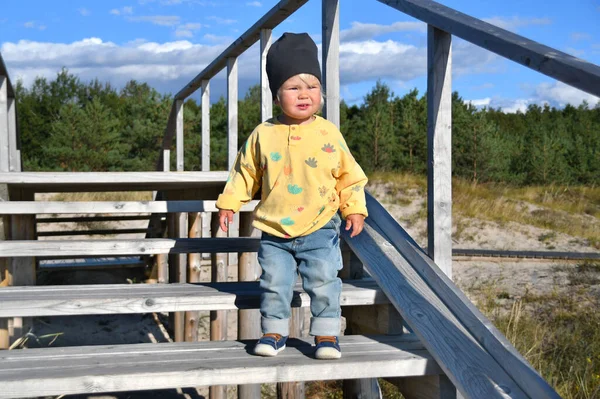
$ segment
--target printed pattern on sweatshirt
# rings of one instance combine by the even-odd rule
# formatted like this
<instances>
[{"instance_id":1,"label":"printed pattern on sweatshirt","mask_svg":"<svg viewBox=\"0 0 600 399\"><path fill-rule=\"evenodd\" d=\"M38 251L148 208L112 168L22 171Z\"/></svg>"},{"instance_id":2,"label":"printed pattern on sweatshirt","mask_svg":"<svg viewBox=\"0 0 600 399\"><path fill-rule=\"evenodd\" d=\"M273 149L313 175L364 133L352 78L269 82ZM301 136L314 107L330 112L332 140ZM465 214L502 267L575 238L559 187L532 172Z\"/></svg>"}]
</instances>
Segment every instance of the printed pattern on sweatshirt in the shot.
<instances>
[{"instance_id":1,"label":"printed pattern on sweatshirt","mask_svg":"<svg viewBox=\"0 0 600 399\"><path fill-rule=\"evenodd\" d=\"M316 115L315 120L305 125L286 125L272 119L259 125L241 148L224 190L217 200L217 208L230 209L236 212L261 190L260 202L255 211L254 227L280 237L295 237L307 235L325 225L339 208L344 218L352 213L367 216L364 188L367 182L367 177L350 152L341 133L333 124Z\"/></svg>"}]
</instances>

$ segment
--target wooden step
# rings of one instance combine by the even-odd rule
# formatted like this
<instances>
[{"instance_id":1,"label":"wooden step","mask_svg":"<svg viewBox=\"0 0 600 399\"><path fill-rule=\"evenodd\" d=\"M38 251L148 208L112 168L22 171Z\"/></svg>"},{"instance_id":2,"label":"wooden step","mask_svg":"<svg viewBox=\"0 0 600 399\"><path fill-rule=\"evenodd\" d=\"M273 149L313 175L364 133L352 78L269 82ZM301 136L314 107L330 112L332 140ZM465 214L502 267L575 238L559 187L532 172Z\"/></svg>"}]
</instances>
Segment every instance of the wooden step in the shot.
<instances>
[{"instance_id":1,"label":"wooden step","mask_svg":"<svg viewBox=\"0 0 600 399\"><path fill-rule=\"evenodd\" d=\"M69 259L64 259L42 260L39 263L39 269L56 271L61 270L72 270L79 269L90 270L99 269L143 267L147 264L138 257L126 257L121 258L91 258Z\"/></svg>"},{"instance_id":2,"label":"wooden step","mask_svg":"<svg viewBox=\"0 0 600 399\"><path fill-rule=\"evenodd\" d=\"M145 191L169 189L220 187L224 187L229 173L225 171L214 171L212 172L38 172L0 173L0 184L7 184L13 188L31 189L36 192L103 191Z\"/></svg>"},{"instance_id":3,"label":"wooden step","mask_svg":"<svg viewBox=\"0 0 600 399\"><path fill-rule=\"evenodd\" d=\"M12 201L0 202L0 214L10 214L15 215L20 214L118 214L141 213L161 213L184 212L217 212L216 201L207 201L85 201L64 202L62 201ZM249 212L253 211L259 201L253 200L241 207L241 212Z\"/></svg>"},{"instance_id":4,"label":"wooden step","mask_svg":"<svg viewBox=\"0 0 600 399\"><path fill-rule=\"evenodd\" d=\"M260 239L256 238L240 237L242 238L213 238L147 239L123 239L117 240L113 239L85 240L18 240L0 241L0 257L19 257L58 256L70 257L77 256L113 256L120 255L125 256L163 254L208 253L221 253L254 252L258 250Z\"/></svg>"},{"instance_id":5,"label":"wooden step","mask_svg":"<svg viewBox=\"0 0 600 399\"><path fill-rule=\"evenodd\" d=\"M0 317L56 316L98 314L122 314L133 313L246 309L258 308L261 290L257 282L240 282L236 283L135 284L47 286L33 286L5 287L0 290ZM348 280L343 283L341 302L342 306L357 306L390 303L372 279L363 280ZM308 307L311 299L298 284L294 290L292 307Z\"/></svg>"},{"instance_id":6,"label":"wooden step","mask_svg":"<svg viewBox=\"0 0 600 399\"><path fill-rule=\"evenodd\" d=\"M289 339L287 348L275 358L258 357L250 354L255 341L234 341L96 346L0 351L0 398L32 397L37 396L142 390L234 384L251 384L280 382L383 377L437 375L442 374L442 370L414 336L410 335L398 336L340 336L340 344L343 355L341 359L333 361L315 360L313 354L312 339Z\"/></svg>"}]
</instances>

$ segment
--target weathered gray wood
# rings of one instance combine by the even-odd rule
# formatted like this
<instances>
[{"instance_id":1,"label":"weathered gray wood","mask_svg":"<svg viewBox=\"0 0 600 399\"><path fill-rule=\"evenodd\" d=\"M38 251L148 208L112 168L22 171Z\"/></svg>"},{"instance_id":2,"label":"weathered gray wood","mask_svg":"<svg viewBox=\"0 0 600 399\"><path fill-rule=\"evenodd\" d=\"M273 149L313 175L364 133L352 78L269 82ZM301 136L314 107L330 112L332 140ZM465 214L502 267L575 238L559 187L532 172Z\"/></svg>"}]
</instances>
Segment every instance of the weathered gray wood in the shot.
<instances>
[{"instance_id":1,"label":"weathered gray wood","mask_svg":"<svg viewBox=\"0 0 600 399\"><path fill-rule=\"evenodd\" d=\"M143 284L125 285L121 284L105 285L36 286L18 287L6 287L0 290L0 318L11 317L82 315L89 314L122 314L154 312L193 311L251 309L258 309L261 290L257 282L240 282L238 283L199 283ZM372 280L365 281L347 281L342 285L341 306L367 306L377 304L388 304L389 300ZM292 307L310 307L310 299L299 284L294 287Z\"/></svg>"},{"instance_id":2,"label":"weathered gray wood","mask_svg":"<svg viewBox=\"0 0 600 399\"><path fill-rule=\"evenodd\" d=\"M335 362L324 362L312 358L311 338L290 340L286 350L274 358L265 358L249 355L248 351L253 343L236 341L156 344L31 349L26 351L0 351L0 398L103 392L110 392L228 384L233 381L243 384L254 383L268 383L297 380L301 381L383 376L434 375L441 371L419 342L409 337L342 337L340 342L344 356Z\"/></svg>"},{"instance_id":3,"label":"weathered gray wood","mask_svg":"<svg viewBox=\"0 0 600 399\"><path fill-rule=\"evenodd\" d=\"M158 284L164 284L169 283L169 271L168 258L167 254L157 254L156 257L157 279Z\"/></svg>"},{"instance_id":4,"label":"weathered gray wood","mask_svg":"<svg viewBox=\"0 0 600 399\"><path fill-rule=\"evenodd\" d=\"M170 170L170 149L163 149L163 160L162 171L165 172L169 172Z\"/></svg>"},{"instance_id":5,"label":"weathered gray wood","mask_svg":"<svg viewBox=\"0 0 600 399\"><path fill-rule=\"evenodd\" d=\"M238 311L238 340L244 340L257 339L261 336L260 319L260 313L258 309L247 309ZM258 280L261 272L256 253L241 253L239 256L238 269L238 281L249 281L254 282ZM248 213L240 214L240 224L239 235L243 237L249 237L260 238L261 231L252 226L253 216ZM261 397L261 386L257 384L250 385L238 385L238 399L252 399Z\"/></svg>"},{"instance_id":6,"label":"weathered gray wood","mask_svg":"<svg viewBox=\"0 0 600 399\"><path fill-rule=\"evenodd\" d=\"M600 67L581 59L569 55L553 48L549 47L467 15L430 0L379 0L379 1L437 28L442 30L532 69L596 96L600 96Z\"/></svg>"},{"instance_id":7,"label":"weathered gray wood","mask_svg":"<svg viewBox=\"0 0 600 399\"><path fill-rule=\"evenodd\" d=\"M175 99L184 99L188 97L200 87L202 81L213 77L225 67L228 58L237 57L243 53L255 43L259 40L261 29L273 29L307 2L309 0L281 0L259 20L226 49L210 64L201 72L184 88L175 95Z\"/></svg>"},{"instance_id":8,"label":"weathered gray wood","mask_svg":"<svg viewBox=\"0 0 600 399\"><path fill-rule=\"evenodd\" d=\"M102 191L109 190L116 191L120 190L135 191L188 188L197 187L203 188L224 186L229 173L225 171L201 172L185 171L187 172L38 172L0 173L0 184L8 184L31 189L38 192L77 191Z\"/></svg>"},{"instance_id":9,"label":"weathered gray wood","mask_svg":"<svg viewBox=\"0 0 600 399\"><path fill-rule=\"evenodd\" d=\"M428 212L427 217L428 239L428 254L435 262L451 279L452 277L452 217L451 164L452 104L451 75L451 35L429 25L428 32L428 88L427 92L428 126L427 138L428 161Z\"/></svg>"},{"instance_id":10,"label":"weathered gray wood","mask_svg":"<svg viewBox=\"0 0 600 399\"><path fill-rule=\"evenodd\" d=\"M339 109L340 103L339 50L339 0L322 0L322 57L323 63L322 67L323 75L323 80L326 97L325 106L323 110L323 116L339 128L340 126L340 113Z\"/></svg>"},{"instance_id":11,"label":"weathered gray wood","mask_svg":"<svg viewBox=\"0 0 600 399\"><path fill-rule=\"evenodd\" d=\"M113 268L134 267L143 267L146 262L136 257L134 258L87 258L71 260L45 260L39 261L39 270L68 270L79 269L88 270Z\"/></svg>"},{"instance_id":12,"label":"weathered gray wood","mask_svg":"<svg viewBox=\"0 0 600 399\"><path fill-rule=\"evenodd\" d=\"M176 158L176 170L179 172L184 170L184 111L184 105L182 100L176 100L175 103L177 115L176 124L176 149L177 153Z\"/></svg>"},{"instance_id":13,"label":"weathered gray wood","mask_svg":"<svg viewBox=\"0 0 600 399\"><path fill-rule=\"evenodd\" d=\"M7 94L8 80L6 76L0 76L0 172L9 172L9 162L10 158L9 147L8 114L8 96Z\"/></svg>"},{"instance_id":14,"label":"weathered gray wood","mask_svg":"<svg viewBox=\"0 0 600 399\"><path fill-rule=\"evenodd\" d=\"M12 172L19 172L22 170L21 161L21 155L18 131L17 129L16 112L16 102L15 98L8 97L8 123L9 145L9 170Z\"/></svg>"},{"instance_id":15,"label":"weathered gray wood","mask_svg":"<svg viewBox=\"0 0 600 399\"><path fill-rule=\"evenodd\" d=\"M3 76L7 78L7 93L9 97L14 98L15 96L15 92L11 83L8 72L1 54L0 55L0 76Z\"/></svg>"},{"instance_id":16,"label":"weathered gray wood","mask_svg":"<svg viewBox=\"0 0 600 399\"><path fill-rule=\"evenodd\" d=\"M103 236L119 234L139 234L146 233L150 230L141 228L142 229L116 229L94 230L81 230L49 231L37 232L37 237L46 237L69 236L82 236L103 235Z\"/></svg>"},{"instance_id":17,"label":"weathered gray wood","mask_svg":"<svg viewBox=\"0 0 600 399\"><path fill-rule=\"evenodd\" d=\"M109 240L82 240L6 241L0 242L0 257L16 257L49 256L57 255L64 256L130 255L167 254L183 254L193 252L220 253L257 251L259 240L252 238L224 238L190 239L131 239Z\"/></svg>"},{"instance_id":18,"label":"weathered gray wood","mask_svg":"<svg viewBox=\"0 0 600 399\"><path fill-rule=\"evenodd\" d=\"M382 394L377 378L372 378L368 379L349 379L343 380L343 399L369 399L382 398Z\"/></svg>"},{"instance_id":19,"label":"weathered gray wood","mask_svg":"<svg viewBox=\"0 0 600 399\"><path fill-rule=\"evenodd\" d=\"M509 370L517 383L533 398L547 398L558 399L559 397L550 386L494 326L471 302L464 294L435 264L411 238L385 209L367 192L367 206L369 210L369 219L377 229L387 236L392 244L413 267L435 293L461 321L464 325L485 349L505 370Z\"/></svg>"},{"instance_id":20,"label":"weathered gray wood","mask_svg":"<svg viewBox=\"0 0 600 399\"><path fill-rule=\"evenodd\" d=\"M210 80L202 80L201 85L202 89L201 94L201 100L202 118L201 127L202 131L201 136L202 141L201 142L201 170L207 173L210 169Z\"/></svg>"},{"instance_id":21,"label":"weathered gray wood","mask_svg":"<svg viewBox=\"0 0 600 399\"><path fill-rule=\"evenodd\" d=\"M238 61L236 57L227 58L227 97L228 133L228 170L232 170L238 150Z\"/></svg>"},{"instance_id":22,"label":"weathered gray wood","mask_svg":"<svg viewBox=\"0 0 600 399\"><path fill-rule=\"evenodd\" d=\"M11 215L68 214L104 214L153 213L196 212L219 212L215 205L217 201L184 201L172 200L170 201L91 201L87 202L37 201L14 201L0 202L0 214ZM252 212L258 203L258 201L254 200L242 206L240 212Z\"/></svg>"},{"instance_id":23,"label":"weathered gray wood","mask_svg":"<svg viewBox=\"0 0 600 399\"><path fill-rule=\"evenodd\" d=\"M366 220L365 228L359 236L349 239L347 231L341 230L344 237L404 319L438 362L446 374L466 398L529 398L500 365L480 345L410 264L392 245L373 228L373 222L369 216Z\"/></svg>"},{"instance_id":24,"label":"weathered gray wood","mask_svg":"<svg viewBox=\"0 0 600 399\"><path fill-rule=\"evenodd\" d=\"M260 33L260 71L261 99L261 121L265 121L269 119L273 116L272 110L273 106L273 97L269 85L268 78L266 72L266 59L268 51L271 45L272 34L272 30L263 28Z\"/></svg>"},{"instance_id":25,"label":"weathered gray wood","mask_svg":"<svg viewBox=\"0 0 600 399\"><path fill-rule=\"evenodd\" d=\"M36 224L74 223L83 222L97 222L120 221L130 221L147 220L151 217L148 215L116 216L108 215L98 215L100 216L70 217L36 217Z\"/></svg>"}]
</instances>

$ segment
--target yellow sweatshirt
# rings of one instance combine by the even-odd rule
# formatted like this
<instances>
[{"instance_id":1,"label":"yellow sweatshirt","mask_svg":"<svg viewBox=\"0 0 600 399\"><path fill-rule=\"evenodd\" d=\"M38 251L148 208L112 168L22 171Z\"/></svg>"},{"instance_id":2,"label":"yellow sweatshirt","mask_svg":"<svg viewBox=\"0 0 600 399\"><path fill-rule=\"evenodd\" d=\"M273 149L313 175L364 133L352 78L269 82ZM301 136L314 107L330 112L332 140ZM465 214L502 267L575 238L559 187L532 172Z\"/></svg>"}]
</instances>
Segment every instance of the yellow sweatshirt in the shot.
<instances>
[{"instance_id":1,"label":"yellow sweatshirt","mask_svg":"<svg viewBox=\"0 0 600 399\"><path fill-rule=\"evenodd\" d=\"M255 211L254 227L270 234L281 237L295 237L307 235L323 227L340 208L343 218L351 214L367 215L364 187L367 182L367 177L350 152L342 135L334 124L316 115L315 120L304 125L286 125L273 118L261 124L254 130L238 153L234 167L229 176L223 193L219 196L216 206L220 209L228 209L236 212L261 189L261 200Z\"/></svg>"}]
</instances>

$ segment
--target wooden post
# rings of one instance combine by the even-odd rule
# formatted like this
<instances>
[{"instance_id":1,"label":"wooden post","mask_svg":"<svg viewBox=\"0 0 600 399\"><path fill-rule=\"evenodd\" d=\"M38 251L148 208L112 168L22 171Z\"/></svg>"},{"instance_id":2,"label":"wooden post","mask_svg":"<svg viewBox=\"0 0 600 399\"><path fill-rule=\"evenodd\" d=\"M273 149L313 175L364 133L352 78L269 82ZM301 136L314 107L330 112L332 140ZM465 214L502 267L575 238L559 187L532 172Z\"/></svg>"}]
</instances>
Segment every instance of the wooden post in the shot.
<instances>
[{"instance_id":1,"label":"wooden post","mask_svg":"<svg viewBox=\"0 0 600 399\"><path fill-rule=\"evenodd\" d=\"M323 63L322 67L323 73L323 80L326 97L326 102L323 111L324 117L340 128L340 113L339 109L340 103L339 52L339 0L322 0L322 57Z\"/></svg>"},{"instance_id":2,"label":"wooden post","mask_svg":"<svg viewBox=\"0 0 600 399\"><path fill-rule=\"evenodd\" d=\"M272 31L271 29L261 29L260 44L261 63L260 67L261 73L260 77L261 93L261 121L266 121L272 117L272 113L273 97L269 87L268 78L266 72L266 60L268 51L271 45Z\"/></svg>"},{"instance_id":3,"label":"wooden post","mask_svg":"<svg viewBox=\"0 0 600 399\"><path fill-rule=\"evenodd\" d=\"M236 57L227 58L227 88L228 132L228 170L231 170L235 161L238 149L238 63Z\"/></svg>"},{"instance_id":4,"label":"wooden post","mask_svg":"<svg viewBox=\"0 0 600 399\"><path fill-rule=\"evenodd\" d=\"M7 94L8 80L6 76L0 76L0 172L9 172L9 143L8 120L8 98ZM8 325L8 319L0 318L0 350L9 348ZM9 280L8 259L4 258L0 258L0 289L9 284ZM0 219L0 240L7 240L9 235L9 223L10 217L3 215ZM0 201L8 201L8 187L5 185L0 185Z\"/></svg>"},{"instance_id":5,"label":"wooden post","mask_svg":"<svg viewBox=\"0 0 600 399\"><path fill-rule=\"evenodd\" d=\"M210 80L202 80L201 99L202 106L201 131L202 129L201 138L202 138L201 145L201 152L202 156L201 167L202 171L210 171Z\"/></svg>"},{"instance_id":6,"label":"wooden post","mask_svg":"<svg viewBox=\"0 0 600 399\"><path fill-rule=\"evenodd\" d=\"M294 381L294 382L277 383L277 399L303 399L305 396L305 383L303 382ZM290 324L290 338L294 338L301 337L304 328L304 308L292 308L292 314Z\"/></svg>"},{"instance_id":7,"label":"wooden post","mask_svg":"<svg viewBox=\"0 0 600 399\"><path fill-rule=\"evenodd\" d=\"M451 35L432 26L428 26L428 84L427 95L428 117L428 216L427 220L428 232L428 254L448 277L452 279L452 244L451 237L452 221L451 217L452 205L451 174L451 106L452 99L451 84Z\"/></svg>"},{"instance_id":8,"label":"wooden post","mask_svg":"<svg viewBox=\"0 0 600 399\"><path fill-rule=\"evenodd\" d=\"M250 309L246 310L239 310L238 315L238 339L242 340L257 339L261 337L260 317L260 313L258 309ZM241 253L239 257L238 268L238 281L258 281L261 272L256 253ZM253 215L249 212L240 213L240 236L245 237L260 237L261 231L252 227ZM261 384L254 384L252 385L242 385L238 386L238 399L252 399L261 397Z\"/></svg>"},{"instance_id":9,"label":"wooden post","mask_svg":"<svg viewBox=\"0 0 600 399\"><path fill-rule=\"evenodd\" d=\"M210 312L210 341L222 341L227 339L227 311L223 310ZM223 282L227 281L227 262L228 258L226 253L213 253L211 256L211 282ZM210 399L225 399L227 395L227 386L211 386L209 392ZM219 226L218 213L212 213L212 237L225 237L227 233L223 232Z\"/></svg>"},{"instance_id":10,"label":"wooden post","mask_svg":"<svg viewBox=\"0 0 600 399\"><path fill-rule=\"evenodd\" d=\"M342 314L346 319L346 328L344 335L373 333L381 333L382 326L378 323L386 323L385 331L402 331L401 319L393 307L385 305L378 305L377 310L372 307L343 307ZM343 397L346 399L352 399L356 398L365 399L378 399L382 396L379 384L376 378L369 379L348 379L343 381ZM364 277L364 271L362 263L348 246L346 242L342 241L341 245L343 262L343 267L338 276L344 280L349 279L360 279ZM389 325L391 319L400 325L395 324L392 329ZM389 317L390 308L396 313Z\"/></svg>"},{"instance_id":11,"label":"wooden post","mask_svg":"<svg viewBox=\"0 0 600 399\"><path fill-rule=\"evenodd\" d=\"M182 100L176 100L176 110L177 114L176 121L176 155L177 159L176 164L176 171L184 171L184 122L183 113L184 109Z\"/></svg>"},{"instance_id":12,"label":"wooden post","mask_svg":"<svg viewBox=\"0 0 600 399\"><path fill-rule=\"evenodd\" d=\"M18 257L9 259L8 266L8 285L15 286L27 286L36 284L36 264L35 257ZM10 215L10 234L9 238L12 240L36 240L35 226L35 215ZM28 332L32 326L32 318L15 318L8 320L9 345ZM11 200L26 201L34 201L34 192L18 189L9 189L9 196Z\"/></svg>"},{"instance_id":13,"label":"wooden post","mask_svg":"<svg viewBox=\"0 0 600 399\"><path fill-rule=\"evenodd\" d=\"M19 138L17 127L16 116L16 102L15 98L8 98L7 105L8 103L8 124L9 158L9 171L14 172L19 172L22 170L21 165L21 156Z\"/></svg>"},{"instance_id":14,"label":"wooden post","mask_svg":"<svg viewBox=\"0 0 600 399\"><path fill-rule=\"evenodd\" d=\"M173 254L169 256L169 281L174 282L183 283L187 282L187 256L184 254ZM187 220L187 213L178 212L167 214L168 226L168 234L170 238L187 238L188 233ZM185 312L176 312L172 314L171 321L173 326L174 342L183 342L185 338ZM166 199L181 199L183 194L180 192L169 192Z\"/></svg>"},{"instance_id":15,"label":"wooden post","mask_svg":"<svg viewBox=\"0 0 600 399\"><path fill-rule=\"evenodd\" d=\"M185 341L190 342L194 342L198 341L198 325L200 316L198 311L188 311L185 315ZM188 256L188 267L187 282L192 283L200 282L201 258L201 254L197 253L190 253ZM200 238L202 234L201 214L198 212L188 213L189 238Z\"/></svg>"}]
</instances>

